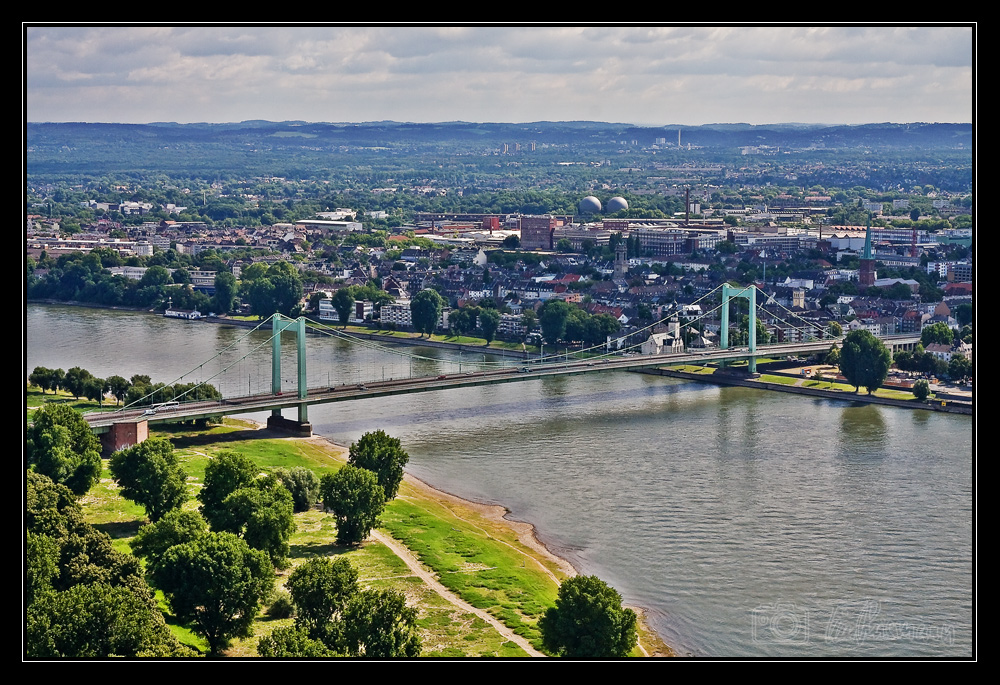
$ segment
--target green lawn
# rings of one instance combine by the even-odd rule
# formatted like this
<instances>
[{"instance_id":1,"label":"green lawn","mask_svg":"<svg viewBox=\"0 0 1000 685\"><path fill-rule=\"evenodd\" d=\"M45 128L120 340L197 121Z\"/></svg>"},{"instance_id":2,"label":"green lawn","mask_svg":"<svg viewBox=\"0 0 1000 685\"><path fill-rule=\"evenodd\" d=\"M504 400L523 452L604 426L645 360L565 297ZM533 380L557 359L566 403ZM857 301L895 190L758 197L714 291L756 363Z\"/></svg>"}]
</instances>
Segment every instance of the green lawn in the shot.
<instances>
[{"instance_id":1,"label":"green lawn","mask_svg":"<svg viewBox=\"0 0 1000 685\"><path fill-rule=\"evenodd\" d=\"M314 555L346 555L357 569L363 586L393 588L405 593L410 603L418 607L418 624L424 644L423 656L526 656L521 648L508 641L482 620L449 604L409 571L408 567L385 546L372 540L355 549L336 545L336 527L333 517L315 509L295 515L297 528L290 541L291 567L278 573L278 586L282 587L292 569ZM210 458L221 450L237 450L252 458L263 470L279 466L305 466L320 474L337 471L344 462L346 454L320 442L291 439L261 439L242 422L230 422L203 432L184 427L155 434L171 439L188 477L190 499L184 506L189 509L197 509L196 495L203 482L205 468ZM99 483L81 500L88 521L110 535L117 550L130 551L129 542L145 519L144 509L121 497L104 464L106 468ZM494 612L506 617L511 627L538 639L533 619L541 609L535 596L555 598L556 584L549 578L543 594L517 591L515 578L501 581L492 577L487 581L503 589L503 606ZM253 638L235 641L228 653L233 656L255 656L257 640L276 628L291 624L291 619L272 620L263 615L256 620ZM467 524L452 513L450 519L438 519L424 512L423 519L434 534L422 537L431 548L438 546L433 537ZM414 487L404 484L405 497L392 502L384 519L392 522L413 509ZM205 642L187 627L173 622L163 603L164 612L174 634L184 643L205 650ZM504 548L504 544L483 539L481 557L500 564L488 551L494 546ZM511 598L520 595L533 598L531 602ZM538 572L523 575L534 582ZM440 509L437 516L449 516L448 510ZM521 606L530 607L530 617Z\"/></svg>"}]
</instances>

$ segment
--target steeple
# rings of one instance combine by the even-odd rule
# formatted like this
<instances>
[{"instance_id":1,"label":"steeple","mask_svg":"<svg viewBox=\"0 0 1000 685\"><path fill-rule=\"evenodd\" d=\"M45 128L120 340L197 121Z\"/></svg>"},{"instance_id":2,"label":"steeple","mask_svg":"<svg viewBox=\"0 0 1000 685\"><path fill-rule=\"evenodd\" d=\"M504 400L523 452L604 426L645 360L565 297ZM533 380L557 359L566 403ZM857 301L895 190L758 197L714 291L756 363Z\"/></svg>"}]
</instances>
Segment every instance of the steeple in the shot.
<instances>
[{"instance_id":1,"label":"steeple","mask_svg":"<svg viewBox=\"0 0 1000 685\"><path fill-rule=\"evenodd\" d=\"M872 245L871 222L871 212L868 213L865 241L863 254L861 258L867 260L873 259L872 254Z\"/></svg>"}]
</instances>

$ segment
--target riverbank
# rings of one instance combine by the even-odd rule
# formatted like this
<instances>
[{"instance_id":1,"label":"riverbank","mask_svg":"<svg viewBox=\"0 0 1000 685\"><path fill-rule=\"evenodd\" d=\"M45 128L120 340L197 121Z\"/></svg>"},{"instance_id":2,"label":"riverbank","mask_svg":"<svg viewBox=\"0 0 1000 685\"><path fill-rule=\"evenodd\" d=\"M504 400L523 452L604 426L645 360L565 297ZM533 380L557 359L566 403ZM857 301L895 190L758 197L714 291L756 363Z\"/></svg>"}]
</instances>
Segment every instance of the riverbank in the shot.
<instances>
[{"instance_id":1,"label":"riverbank","mask_svg":"<svg viewBox=\"0 0 1000 685\"><path fill-rule=\"evenodd\" d=\"M903 399L858 393L835 389L769 382L744 375L713 373L703 373L663 368L638 370L640 373L663 376L691 381L704 382L720 385L739 386L836 400L884 405L910 409L934 411L970 415L974 412L972 404L948 399L930 400L922 402L915 399Z\"/></svg>"},{"instance_id":2,"label":"riverbank","mask_svg":"<svg viewBox=\"0 0 1000 685\"><path fill-rule=\"evenodd\" d=\"M566 559L555 554L537 537L535 527L530 523L510 518L510 511L503 506L470 500L434 487L409 473L405 473L399 500L416 504L421 508L431 507L444 509L457 519L484 533L486 539L504 546L523 558L522 565L532 563L549 579L557 585L564 579L577 575L579 571ZM404 550L426 566L429 556L420 544L410 547L410 540L398 540L407 537L402 526L412 526L410 522L395 519L387 510L383 528L373 533L373 538L394 547L390 541L399 542ZM662 657L677 655L645 621L645 611L640 607L632 607L640 617L639 649L643 656ZM320 435L311 438L289 438L293 440L307 440L313 442L329 453L331 458L342 463L348 449ZM440 570L431 566L431 573L442 581ZM516 543L506 540L511 537Z\"/></svg>"},{"instance_id":3,"label":"riverbank","mask_svg":"<svg viewBox=\"0 0 1000 685\"><path fill-rule=\"evenodd\" d=\"M538 538L532 524L513 520L505 507L469 500L436 488L410 474L405 474L397 497L386 507L380 527L358 548L345 549L336 545L333 518L316 508L296 515L297 530L290 541L292 567L277 574L280 588L293 567L315 555L342 554L357 568L365 586L390 588L405 593L408 603L418 609L425 656L450 657L500 656L521 658L543 656L537 619L554 603L559 583L578 572L571 563L549 550ZM205 431L179 427L164 432L174 444L192 488L197 491L207 462L221 450L233 450L249 456L261 468L304 466L319 474L335 472L347 461L348 449L322 436L289 437L242 418ZM88 497L93 522L120 531L127 542L144 517L141 509L123 501L107 475ZM235 641L226 655L233 657L255 657L258 638L291 623L291 619L275 620L262 616L255 623L253 637ZM672 650L643 622L634 656L673 656ZM185 643L201 647L188 633Z\"/></svg>"}]
</instances>

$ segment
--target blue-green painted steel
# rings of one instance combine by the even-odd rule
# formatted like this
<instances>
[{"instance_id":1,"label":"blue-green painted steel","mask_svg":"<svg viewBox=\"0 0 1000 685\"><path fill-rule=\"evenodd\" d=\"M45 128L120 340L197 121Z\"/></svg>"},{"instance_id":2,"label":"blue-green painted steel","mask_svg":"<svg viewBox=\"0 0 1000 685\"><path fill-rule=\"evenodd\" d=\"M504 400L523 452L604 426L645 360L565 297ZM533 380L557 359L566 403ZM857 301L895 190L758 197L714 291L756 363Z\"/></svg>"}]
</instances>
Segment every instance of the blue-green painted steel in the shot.
<instances>
[{"instance_id":1,"label":"blue-green painted steel","mask_svg":"<svg viewBox=\"0 0 1000 685\"><path fill-rule=\"evenodd\" d=\"M304 400L307 396L306 364L305 343L305 320L303 316L295 320L284 317L276 312L272 317L272 394L281 394L281 371L280 334L287 330L295 333L297 341L297 397ZM306 404L300 404L298 408L298 420L303 423L308 422L308 412ZM281 409L273 409L272 416L281 416Z\"/></svg>"},{"instance_id":2,"label":"blue-green painted steel","mask_svg":"<svg viewBox=\"0 0 1000 685\"><path fill-rule=\"evenodd\" d=\"M720 335L720 349L728 349L729 309L729 299L734 298L746 298L749 302L748 351L750 355L748 363L750 373L756 373L756 360L755 353L757 348L756 331L756 287L752 285L744 288L738 288L723 284L722 289L722 295L723 299L721 328Z\"/></svg>"}]
</instances>

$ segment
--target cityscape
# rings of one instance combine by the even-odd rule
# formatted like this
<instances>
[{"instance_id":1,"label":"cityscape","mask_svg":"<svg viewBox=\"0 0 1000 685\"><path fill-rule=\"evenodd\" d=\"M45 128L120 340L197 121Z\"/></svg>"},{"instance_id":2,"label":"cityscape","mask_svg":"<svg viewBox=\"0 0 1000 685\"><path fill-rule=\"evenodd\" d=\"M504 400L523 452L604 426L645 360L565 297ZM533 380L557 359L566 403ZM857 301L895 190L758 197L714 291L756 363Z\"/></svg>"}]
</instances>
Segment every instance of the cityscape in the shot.
<instances>
[{"instance_id":1,"label":"cityscape","mask_svg":"<svg viewBox=\"0 0 1000 685\"><path fill-rule=\"evenodd\" d=\"M839 104L813 115L775 103L769 118L729 124L610 123L549 114L482 117L453 94L460 120L418 103L419 118L391 120L393 87L407 88L403 63L371 61L392 75L378 95L384 116L361 120L271 118L268 108L196 113L190 123L166 123L166 115L123 110L125 119L91 115L87 91L67 92L80 106L61 110L59 90L74 51L85 71L104 49L93 29L26 26L25 218L26 542L25 659L136 657L662 657L974 659L974 134L971 78L957 110L879 118L879 107L860 96L851 114ZM162 47L132 67L154 80L153 62L188 53L201 71L231 48L238 66L260 59L260 84L283 72L335 75L342 45L317 42L311 63L292 66L247 48L257 30L175 28L144 36ZM470 65L484 59L471 43L509 38L501 53L529 49L499 29L472 27L427 30L354 27L355 59L377 41L398 60L424 44L429 83L441 77L449 39L467 46ZM795 39L896 40L902 56L920 37L973 40L975 26L870 28L772 29L792 55ZM970 73L972 63L935 43L914 62L938 77ZM667 55L710 28L643 33ZM616 38L643 52L639 32L580 33L598 57ZM267 41L320 40L315 31L276 27ZM219 37L218 47L199 57L191 38ZM841 58L833 49L822 61L830 79ZM343 72L362 101L371 87ZM906 79L900 58L886 70ZM538 86L524 76L527 101Z\"/></svg>"}]
</instances>

